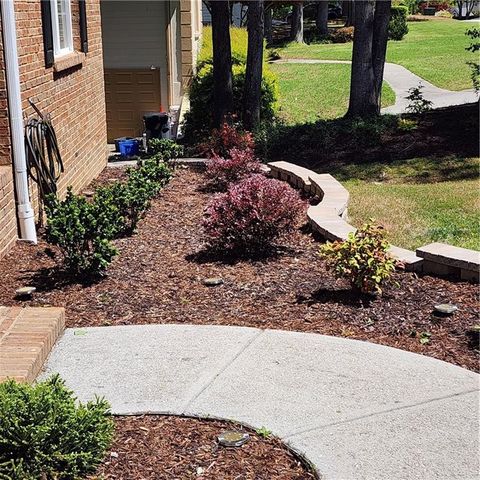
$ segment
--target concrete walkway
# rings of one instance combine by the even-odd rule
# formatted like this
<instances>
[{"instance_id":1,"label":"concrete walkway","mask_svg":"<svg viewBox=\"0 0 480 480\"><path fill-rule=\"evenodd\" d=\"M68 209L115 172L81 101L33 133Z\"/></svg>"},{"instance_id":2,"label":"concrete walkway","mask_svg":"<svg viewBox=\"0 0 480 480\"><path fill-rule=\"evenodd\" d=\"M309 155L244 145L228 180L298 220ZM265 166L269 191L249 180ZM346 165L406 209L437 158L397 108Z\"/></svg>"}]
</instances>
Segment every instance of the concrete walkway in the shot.
<instances>
[{"instance_id":1,"label":"concrete walkway","mask_svg":"<svg viewBox=\"0 0 480 480\"><path fill-rule=\"evenodd\" d=\"M114 414L151 412L207 416L237 420L256 427L265 427L311 459L325 479L389 479L476 479L480 468L478 457L478 398L479 376L473 372L427 357L370 343L312 334L235 327L179 325L147 325L68 329L51 354L43 376L58 371L83 402L94 397L96 393L110 400Z\"/></svg>"},{"instance_id":2,"label":"concrete walkway","mask_svg":"<svg viewBox=\"0 0 480 480\"><path fill-rule=\"evenodd\" d=\"M411 72L403 66L392 63L385 63L384 80L390 85L396 96L396 101L394 105L382 109L382 113L389 113L394 114L405 113L405 110L409 103L406 99L409 89L416 86L420 83L424 86L423 91L424 98L433 102L433 108L438 108L476 102L478 97L474 90L470 89L461 91L452 91L439 88ZM271 62L273 63L310 64L351 64L351 61L329 60L301 59L282 59Z\"/></svg>"}]
</instances>

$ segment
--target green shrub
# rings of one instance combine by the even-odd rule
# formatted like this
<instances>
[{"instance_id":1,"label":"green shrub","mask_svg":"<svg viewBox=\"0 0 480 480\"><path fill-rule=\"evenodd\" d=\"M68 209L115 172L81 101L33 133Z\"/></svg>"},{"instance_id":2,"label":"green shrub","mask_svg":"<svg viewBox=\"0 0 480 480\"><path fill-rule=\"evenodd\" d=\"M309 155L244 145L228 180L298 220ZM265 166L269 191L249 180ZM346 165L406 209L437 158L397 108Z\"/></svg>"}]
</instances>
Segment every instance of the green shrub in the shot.
<instances>
[{"instance_id":1,"label":"green shrub","mask_svg":"<svg viewBox=\"0 0 480 480\"><path fill-rule=\"evenodd\" d=\"M471 77L474 89L478 93L480 90L480 65L478 53L480 50L480 29L475 27L469 29L464 33L470 38L471 42L470 45L465 49L475 54L475 61L468 61L467 64L471 69Z\"/></svg>"},{"instance_id":2,"label":"green shrub","mask_svg":"<svg viewBox=\"0 0 480 480\"><path fill-rule=\"evenodd\" d=\"M149 140L148 146L149 152L153 155L152 159L156 161L157 163L163 161L169 163L173 160L182 156L183 154L183 147L179 145L174 141L170 139L163 139L155 138Z\"/></svg>"},{"instance_id":3,"label":"green shrub","mask_svg":"<svg viewBox=\"0 0 480 480\"><path fill-rule=\"evenodd\" d=\"M110 241L117 233L118 223L112 223L112 216L116 216L111 209L111 205L107 208L94 202L88 202L85 197L74 194L69 186L65 200L61 201L52 195L48 196L45 207L47 216L47 224L46 237L48 242L59 247L63 254L65 268L70 272L76 274L101 274L108 266L117 252Z\"/></svg>"},{"instance_id":4,"label":"green shrub","mask_svg":"<svg viewBox=\"0 0 480 480\"><path fill-rule=\"evenodd\" d=\"M332 32L330 36L332 42L335 43L345 43L352 42L354 37L354 27L342 27L334 30Z\"/></svg>"},{"instance_id":5,"label":"green shrub","mask_svg":"<svg viewBox=\"0 0 480 480\"><path fill-rule=\"evenodd\" d=\"M197 143L208 137L212 128L213 96L213 68L211 63L205 63L198 71L192 81L190 88L190 110L185 116L184 133L187 141L193 143ZM274 117L278 95L278 89L275 76L268 68L264 68L261 91L261 116L262 120L268 120ZM233 113L237 118L241 118L242 106L242 102L245 80L245 74L246 66L242 63L238 63L233 66L233 99L234 97Z\"/></svg>"},{"instance_id":6,"label":"green shrub","mask_svg":"<svg viewBox=\"0 0 480 480\"><path fill-rule=\"evenodd\" d=\"M366 224L354 233L350 233L346 241L328 242L321 247L320 254L326 260L328 269L333 270L336 276L348 280L354 289L364 293L382 293L381 285L390 278L395 269L396 261L388 254L389 244L385 239L384 231L381 227L370 224Z\"/></svg>"},{"instance_id":7,"label":"green shrub","mask_svg":"<svg viewBox=\"0 0 480 480\"><path fill-rule=\"evenodd\" d=\"M391 15L388 28L388 37L390 40L394 40L398 41L402 40L409 31L407 23L408 8L405 6L391 6Z\"/></svg>"},{"instance_id":8,"label":"green shrub","mask_svg":"<svg viewBox=\"0 0 480 480\"><path fill-rule=\"evenodd\" d=\"M232 57L239 62L246 63L248 44L248 34L246 28L230 26L230 30ZM210 62L213 55L212 30L212 26L205 26L202 31L202 44L198 59L200 65Z\"/></svg>"},{"instance_id":9,"label":"green shrub","mask_svg":"<svg viewBox=\"0 0 480 480\"><path fill-rule=\"evenodd\" d=\"M115 228L116 235L129 235L135 231L138 223L150 206L150 201L168 182L171 178L171 170L163 163L150 159L140 163L137 167L133 168L127 170L128 179L125 183L117 182L102 188L97 189L94 199L100 211L110 212L111 216L111 223Z\"/></svg>"},{"instance_id":10,"label":"green shrub","mask_svg":"<svg viewBox=\"0 0 480 480\"><path fill-rule=\"evenodd\" d=\"M94 471L103 458L112 441L114 426L109 414L109 405L105 400L97 398L85 404L77 403L73 394L58 376L53 376L46 381L34 385L20 384L10 380L0 384L0 479L40 480L57 480L78 479Z\"/></svg>"},{"instance_id":11,"label":"green shrub","mask_svg":"<svg viewBox=\"0 0 480 480\"><path fill-rule=\"evenodd\" d=\"M410 101L405 110L409 113L417 114L421 114L431 110L433 105L433 102L424 98L423 94L423 90L424 86L420 83L415 87L411 87L408 91L409 95L405 98Z\"/></svg>"}]
</instances>

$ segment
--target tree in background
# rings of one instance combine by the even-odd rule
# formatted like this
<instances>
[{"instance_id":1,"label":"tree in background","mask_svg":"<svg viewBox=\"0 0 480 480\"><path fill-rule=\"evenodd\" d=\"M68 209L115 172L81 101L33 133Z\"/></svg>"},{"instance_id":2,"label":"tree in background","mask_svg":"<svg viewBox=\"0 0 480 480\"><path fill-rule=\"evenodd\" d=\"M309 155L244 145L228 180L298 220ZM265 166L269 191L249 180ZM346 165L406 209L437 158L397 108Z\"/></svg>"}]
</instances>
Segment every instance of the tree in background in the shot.
<instances>
[{"instance_id":1,"label":"tree in background","mask_svg":"<svg viewBox=\"0 0 480 480\"><path fill-rule=\"evenodd\" d=\"M248 5L247 19L248 37L247 59L243 100L243 121L244 127L248 130L253 130L260 120L260 106L262 77L263 57L264 13L264 0L251 0Z\"/></svg>"},{"instance_id":2,"label":"tree in background","mask_svg":"<svg viewBox=\"0 0 480 480\"><path fill-rule=\"evenodd\" d=\"M293 8L291 20L291 29L290 40L299 43L303 43L304 39L303 13L303 1L298 1L293 4Z\"/></svg>"},{"instance_id":3,"label":"tree in background","mask_svg":"<svg viewBox=\"0 0 480 480\"><path fill-rule=\"evenodd\" d=\"M349 116L358 116L365 117L379 115L381 106L381 91L386 53L391 5L391 0L361 0L355 2L355 29L353 47L349 108L347 114Z\"/></svg>"},{"instance_id":4,"label":"tree in background","mask_svg":"<svg viewBox=\"0 0 480 480\"><path fill-rule=\"evenodd\" d=\"M213 97L214 101L213 110L213 125L218 128L232 111L233 107L232 61L230 33L230 15L229 2L225 0L211 0L209 5L212 18L213 69Z\"/></svg>"},{"instance_id":5,"label":"tree in background","mask_svg":"<svg viewBox=\"0 0 480 480\"><path fill-rule=\"evenodd\" d=\"M316 30L319 35L328 35L328 0L320 0L317 2L316 21Z\"/></svg>"}]
</instances>

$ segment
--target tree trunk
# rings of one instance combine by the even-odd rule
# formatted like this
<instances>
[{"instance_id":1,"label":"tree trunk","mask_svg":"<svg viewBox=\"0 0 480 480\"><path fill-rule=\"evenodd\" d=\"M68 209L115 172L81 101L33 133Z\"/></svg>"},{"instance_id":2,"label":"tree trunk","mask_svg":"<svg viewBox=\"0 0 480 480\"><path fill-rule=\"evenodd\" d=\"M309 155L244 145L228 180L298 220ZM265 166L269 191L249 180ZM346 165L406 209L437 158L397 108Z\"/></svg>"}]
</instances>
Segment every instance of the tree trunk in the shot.
<instances>
[{"instance_id":1,"label":"tree trunk","mask_svg":"<svg viewBox=\"0 0 480 480\"><path fill-rule=\"evenodd\" d=\"M321 0L317 2L316 23L316 30L319 35L328 35L328 0Z\"/></svg>"},{"instance_id":2,"label":"tree trunk","mask_svg":"<svg viewBox=\"0 0 480 480\"><path fill-rule=\"evenodd\" d=\"M346 19L345 23L345 27L347 27L354 26L355 20L355 2L352 0L345 0L342 5L342 12Z\"/></svg>"},{"instance_id":3,"label":"tree trunk","mask_svg":"<svg viewBox=\"0 0 480 480\"><path fill-rule=\"evenodd\" d=\"M303 43L303 2L296 2L293 6L292 18L291 31L290 40L299 43Z\"/></svg>"},{"instance_id":4,"label":"tree trunk","mask_svg":"<svg viewBox=\"0 0 480 480\"><path fill-rule=\"evenodd\" d=\"M271 6L265 7L264 16L264 34L267 44L271 44L273 40L272 19L273 10L273 6L269 5Z\"/></svg>"},{"instance_id":5,"label":"tree trunk","mask_svg":"<svg viewBox=\"0 0 480 480\"><path fill-rule=\"evenodd\" d=\"M381 91L388 36L388 28L391 6L391 0L362 0L356 2L355 13L355 28L353 50L349 108L347 115L365 117L379 115L381 106Z\"/></svg>"},{"instance_id":6,"label":"tree trunk","mask_svg":"<svg viewBox=\"0 0 480 480\"><path fill-rule=\"evenodd\" d=\"M221 126L228 114L232 112L233 106L232 65L230 34L230 13L228 1L220 0L211 1L212 29L213 59L213 79L214 83L213 92L213 125L217 128Z\"/></svg>"},{"instance_id":7,"label":"tree trunk","mask_svg":"<svg viewBox=\"0 0 480 480\"><path fill-rule=\"evenodd\" d=\"M391 12L391 0L377 0L375 7L373 37L373 45L372 56L375 81L375 94L377 106L377 114L380 114L381 106L381 97L383 78L388 39L388 30Z\"/></svg>"},{"instance_id":8,"label":"tree trunk","mask_svg":"<svg viewBox=\"0 0 480 480\"><path fill-rule=\"evenodd\" d=\"M352 60L350 95L348 116L366 116L375 115L376 111L375 90L375 82L372 58L373 29L375 4L374 0L362 0L356 2L355 15L355 27Z\"/></svg>"},{"instance_id":9,"label":"tree trunk","mask_svg":"<svg viewBox=\"0 0 480 480\"><path fill-rule=\"evenodd\" d=\"M258 124L260 120L260 109L261 91L263 58L264 14L264 0L254 0L249 2L247 16L248 38L247 62L246 66L245 83L243 101L243 119L244 127L248 130L253 130Z\"/></svg>"}]
</instances>

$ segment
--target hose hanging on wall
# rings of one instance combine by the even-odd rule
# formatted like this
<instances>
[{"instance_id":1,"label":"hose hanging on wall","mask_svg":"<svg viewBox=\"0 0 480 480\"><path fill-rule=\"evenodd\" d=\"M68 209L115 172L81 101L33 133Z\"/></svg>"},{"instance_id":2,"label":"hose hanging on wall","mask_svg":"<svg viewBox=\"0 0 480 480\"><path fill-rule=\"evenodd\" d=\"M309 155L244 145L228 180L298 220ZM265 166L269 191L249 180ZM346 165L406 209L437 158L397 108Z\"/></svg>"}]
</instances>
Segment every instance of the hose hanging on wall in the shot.
<instances>
[{"instance_id":1,"label":"hose hanging on wall","mask_svg":"<svg viewBox=\"0 0 480 480\"><path fill-rule=\"evenodd\" d=\"M44 115L29 98L29 102L40 118L30 118L27 122L25 128L25 134L28 174L38 186L39 204L39 219L41 225L43 216L43 204L47 195L57 193L57 184L60 174L64 172L64 168L59 149L56 135L48 114Z\"/></svg>"}]
</instances>

